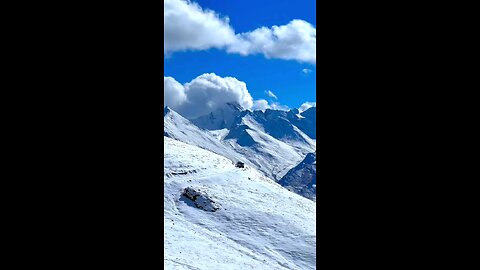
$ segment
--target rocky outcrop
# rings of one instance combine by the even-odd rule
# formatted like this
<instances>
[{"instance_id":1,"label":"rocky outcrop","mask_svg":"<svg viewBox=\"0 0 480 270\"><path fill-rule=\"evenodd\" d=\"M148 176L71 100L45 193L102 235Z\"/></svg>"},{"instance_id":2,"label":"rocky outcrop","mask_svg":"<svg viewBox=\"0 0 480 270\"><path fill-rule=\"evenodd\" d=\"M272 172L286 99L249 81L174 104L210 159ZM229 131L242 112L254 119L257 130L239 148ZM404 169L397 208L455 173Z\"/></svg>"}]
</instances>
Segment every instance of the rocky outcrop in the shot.
<instances>
[{"instance_id":1,"label":"rocky outcrop","mask_svg":"<svg viewBox=\"0 0 480 270\"><path fill-rule=\"evenodd\" d=\"M218 210L221 206L217 203L215 202L211 199L209 197L206 193L202 191L197 189L197 190L191 187L186 187L188 188L185 188L182 194L183 196L191 201L192 201L195 206L196 207L205 211L214 212Z\"/></svg>"}]
</instances>

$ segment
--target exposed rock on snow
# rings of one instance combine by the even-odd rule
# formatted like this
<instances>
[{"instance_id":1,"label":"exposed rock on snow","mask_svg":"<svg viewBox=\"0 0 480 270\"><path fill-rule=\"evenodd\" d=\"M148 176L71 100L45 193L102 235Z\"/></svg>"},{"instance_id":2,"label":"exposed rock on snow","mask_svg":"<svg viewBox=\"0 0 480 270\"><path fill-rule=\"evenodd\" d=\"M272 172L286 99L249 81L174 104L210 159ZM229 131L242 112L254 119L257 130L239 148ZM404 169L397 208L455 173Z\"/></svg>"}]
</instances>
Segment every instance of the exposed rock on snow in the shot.
<instances>
[{"instance_id":1,"label":"exposed rock on snow","mask_svg":"<svg viewBox=\"0 0 480 270\"><path fill-rule=\"evenodd\" d=\"M195 190L195 189L191 187L187 187L182 194L184 196L193 202L196 207L205 210L205 211L214 212L220 209L220 205L213 201L206 193L201 191L202 190Z\"/></svg>"}]
</instances>

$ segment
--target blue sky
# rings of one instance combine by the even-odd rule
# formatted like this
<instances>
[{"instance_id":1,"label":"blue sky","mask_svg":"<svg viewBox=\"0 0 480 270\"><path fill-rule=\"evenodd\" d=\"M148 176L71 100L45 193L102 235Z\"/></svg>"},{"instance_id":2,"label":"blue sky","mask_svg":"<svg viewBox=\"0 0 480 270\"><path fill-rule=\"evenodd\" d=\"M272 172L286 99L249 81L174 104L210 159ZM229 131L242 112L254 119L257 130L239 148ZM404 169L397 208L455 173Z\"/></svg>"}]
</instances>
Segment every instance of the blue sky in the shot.
<instances>
[{"instance_id":1,"label":"blue sky","mask_svg":"<svg viewBox=\"0 0 480 270\"><path fill-rule=\"evenodd\" d=\"M316 102L316 93L315 63L302 62L295 60L289 60L274 58L267 58L261 54L242 55L233 53L227 53L224 49L212 48L199 50L181 50L170 53L164 57L164 76L171 76L182 85L205 73L214 73L221 77L234 77L240 81L245 82L249 92L254 100L263 99L274 101L292 108L298 107L305 102ZM222 17L228 16L228 22L236 34L252 31L259 28L286 25L294 19L299 19L307 22L316 28L315 0L261 0L257 1L237 0L197 0L196 2L204 9L210 9ZM278 97L278 101L268 96L266 91L271 91ZM303 72L310 69L310 73ZM165 18L165 24L169 23Z\"/></svg>"},{"instance_id":2,"label":"blue sky","mask_svg":"<svg viewBox=\"0 0 480 270\"><path fill-rule=\"evenodd\" d=\"M230 22L238 32L246 32L262 26L283 25L294 19L301 19L307 21L313 25L316 25L316 0L259 0L255 1L249 0L198 0L197 2L202 6L213 10L219 13L230 17Z\"/></svg>"}]
</instances>

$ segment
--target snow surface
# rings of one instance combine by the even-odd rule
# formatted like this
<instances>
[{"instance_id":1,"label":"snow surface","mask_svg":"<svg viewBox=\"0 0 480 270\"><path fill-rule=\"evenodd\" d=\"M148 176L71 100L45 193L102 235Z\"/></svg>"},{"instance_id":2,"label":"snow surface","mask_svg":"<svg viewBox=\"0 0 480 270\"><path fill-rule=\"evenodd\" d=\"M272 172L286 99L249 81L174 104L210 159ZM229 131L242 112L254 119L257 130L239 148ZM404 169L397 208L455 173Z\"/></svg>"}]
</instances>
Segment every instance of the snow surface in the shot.
<instances>
[{"instance_id":1,"label":"snow surface","mask_svg":"<svg viewBox=\"0 0 480 270\"><path fill-rule=\"evenodd\" d=\"M210 130L209 133L213 135L216 138L221 141L228 135L229 131L228 129L224 128L225 129L215 130Z\"/></svg>"},{"instance_id":2,"label":"snow surface","mask_svg":"<svg viewBox=\"0 0 480 270\"><path fill-rule=\"evenodd\" d=\"M230 143L231 147L251 161L259 171L263 172L268 177L270 177L275 180L279 180L284 175L288 172L288 170L297 164L302 160L303 156L296 151L293 147L281 141L277 140L271 136L265 133L250 129L246 129L246 133L241 137L233 139L226 139L225 142ZM248 146L239 144L240 139L247 137L245 136L249 136L254 144Z\"/></svg>"},{"instance_id":3,"label":"snow surface","mask_svg":"<svg viewBox=\"0 0 480 270\"><path fill-rule=\"evenodd\" d=\"M164 135L171 138L214 152L228 158L233 162L241 161L250 165L252 164L244 157L222 142L207 130L200 129L188 120L169 108L167 106L164 110Z\"/></svg>"},{"instance_id":4,"label":"snow surface","mask_svg":"<svg viewBox=\"0 0 480 270\"><path fill-rule=\"evenodd\" d=\"M244 156L255 165L256 169L262 172L267 176L277 181L281 179L288 171L302 161L307 154L316 150L316 141L309 137L286 119L286 112L273 110L266 110L265 113L260 111L243 111L237 118L228 135L222 139L231 145L231 147Z\"/></svg>"},{"instance_id":5,"label":"snow surface","mask_svg":"<svg viewBox=\"0 0 480 270\"><path fill-rule=\"evenodd\" d=\"M200 269L204 270L231 269L315 269L316 259L315 255L316 245L316 206L314 202L287 190L251 167L241 169L235 167L231 160L195 146L164 137L164 173L164 240L165 252L164 263L165 269ZM190 202L181 197L182 192L188 187L203 191L212 201L221 206L216 212L210 212L197 208Z\"/></svg>"}]
</instances>

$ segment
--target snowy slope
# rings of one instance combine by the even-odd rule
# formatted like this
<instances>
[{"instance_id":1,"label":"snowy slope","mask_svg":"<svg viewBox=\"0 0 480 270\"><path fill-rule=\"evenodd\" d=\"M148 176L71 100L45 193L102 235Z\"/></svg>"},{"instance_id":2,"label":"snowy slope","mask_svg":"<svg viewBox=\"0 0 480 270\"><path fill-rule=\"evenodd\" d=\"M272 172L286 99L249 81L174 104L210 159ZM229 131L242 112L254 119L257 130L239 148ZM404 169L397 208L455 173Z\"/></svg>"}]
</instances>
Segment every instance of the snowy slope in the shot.
<instances>
[{"instance_id":1,"label":"snowy slope","mask_svg":"<svg viewBox=\"0 0 480 270\"><path fill-rule=\"evenodd\" d=\"M224 142L228 143L234 149L239 153L246 157L250 162L254 164L256 168L267 176L275 180L279 180L288 170L297 164L302 160L303 156L299 153L291 146L283 142L278 140L263 132L255 129L251 129L250 126L244 125L239 125L241 126L234 127L224 139Z\"/></svg>"},{"instance_id":2,"label":"snowy slope","mask_svg":"<svg viewBox=\"0 0 480 270\"><path fill-rule=\"evenodd\" d=\"M311 199L315 201L316 199L316 152L308 154L302 162L290 170L278 183L290 190L295 192L303 196Z\"/></svg>"},{"instance_id":3,"label":"snowy slope","mask_svg":"<svg viewBox=\"0 0 480 270\"><path fill-rule=\"evenodd\" d=\"M229 131L228 129L224 128L225 129L215 130L210 130L209 133L213 135L216 138L221 141L228 135Z\"/></svg>"},{"instance_id":4,"label":"snowy slope","mask_svg":"<svg viewBox=\"0 0 480 270\"><path fill-rule=\"evenodd\" d=\"M275 180L279 180L286 172L297 164L309 153L315 151L316 145L316 141L311 139L295 126L288 122L283 111L266 110L265 113L258 111L253 112L249 111L243 111L236 119L231 128L229 134L222 139L231 145L236 151L240 153L253 163L259 171L263 172L267 176Z\"/></svg>"},{"instance_id":5,"label":"snowy slope","mask_svg":"<svg viewBox=\"0 0 480 270\"><path fill-rule=\"evenodd\" d=\"M167 107L164 108L164 136L172 138L216 153L228 158L233 162L241 161L247 164L250 164L248 160L223 143L217 138L206 130L202 130L174 111Z\"/></svg>"},{"instance_id":6,"label":"snowy slope","mask_svg":"<svg viewBox=\"0 0 480 270\"><path fill-rule=\"evenodd\" d=\"M249 166L243 169L237 168L227 159L206 150L164 137L165 154L164 197L165 254L164 261L165 269L200 269L204 270L225 269L315 269L315 261L316 238L315 219L316 207L314 202L289 191ZM210 212L197 208L187 199L180 194L187 187L202 191L220 206L219 210Z\"/></svg>"}]
</instances>

